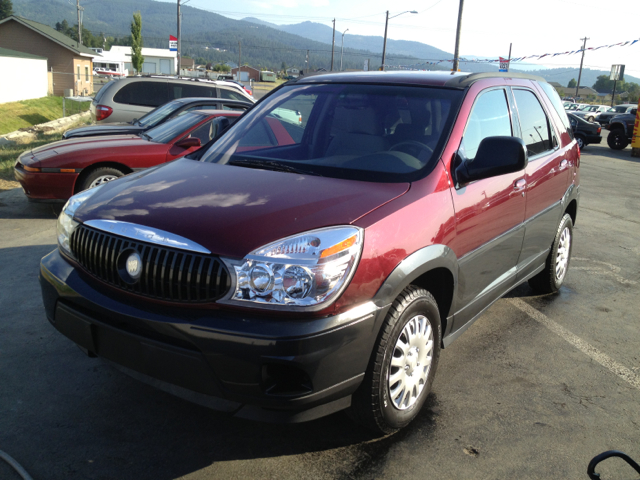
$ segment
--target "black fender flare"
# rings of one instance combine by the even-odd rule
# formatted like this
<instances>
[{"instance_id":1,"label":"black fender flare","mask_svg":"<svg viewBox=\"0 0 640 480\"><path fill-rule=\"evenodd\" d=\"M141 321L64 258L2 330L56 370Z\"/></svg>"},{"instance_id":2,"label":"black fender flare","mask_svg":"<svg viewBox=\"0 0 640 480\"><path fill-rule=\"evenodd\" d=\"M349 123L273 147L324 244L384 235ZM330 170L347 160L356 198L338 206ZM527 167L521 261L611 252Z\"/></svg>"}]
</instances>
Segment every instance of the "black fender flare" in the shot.
<instances>
[{"instance_id":1,"label":"black fender flare","mask_svg":"<svg viewBox=\"0 0 640 480\"><path fill-rule=\"evenodd\" d=\"M391 272L378 290L372 301L379 307L385 307L391 304L405 288L422 275L437 268L444 268L452 275L454 294L457 287L458 279L458 260L454 252L447 245L435 244L420 249L408 256ZM447 313L450 313L451 305L450 305Z\"/></svg>"}]
</instances>

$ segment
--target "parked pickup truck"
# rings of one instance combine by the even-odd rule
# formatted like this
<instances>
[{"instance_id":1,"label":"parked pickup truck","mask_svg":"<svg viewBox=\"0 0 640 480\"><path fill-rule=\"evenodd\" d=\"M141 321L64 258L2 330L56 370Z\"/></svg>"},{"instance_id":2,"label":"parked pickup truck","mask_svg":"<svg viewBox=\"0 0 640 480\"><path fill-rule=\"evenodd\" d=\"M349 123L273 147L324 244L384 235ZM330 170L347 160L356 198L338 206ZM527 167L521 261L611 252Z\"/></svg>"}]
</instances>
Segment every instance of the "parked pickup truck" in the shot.
<instances>
[{"instance_id":1,"label":"parked pickup truck","mask_svg":"<svg viewBox=\"0 0 640 480\"><path fill-rule=\"evenodd\" d=\"M635 108L626 113L614 116L605 128L610 132L607 138L607 143L609 147L615 150L621 150L628 146L631 142L637 113L637 108Z\"/></svg>"}]
</instances>

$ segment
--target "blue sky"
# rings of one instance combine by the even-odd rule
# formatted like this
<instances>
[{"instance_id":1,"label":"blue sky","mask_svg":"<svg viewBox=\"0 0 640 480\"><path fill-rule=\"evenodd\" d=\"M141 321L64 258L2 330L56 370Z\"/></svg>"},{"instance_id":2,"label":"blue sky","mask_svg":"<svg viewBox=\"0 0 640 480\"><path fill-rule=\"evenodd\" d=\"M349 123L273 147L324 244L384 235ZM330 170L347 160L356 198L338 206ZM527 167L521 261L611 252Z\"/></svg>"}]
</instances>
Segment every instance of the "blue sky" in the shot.
<instances>
[{"instance_id":1,"label":"blue sky","mask_svg":"<svg viewBox=\"0 0 640 480\"><path fill-rule=\"evenodd\" d=\"M588 37L587 47L597 47L640 38L640 0L617 0L614 7L600 0L538 0L534 2L519 0L464 0L460 54L495 58L508 55L509 43L513 42L512 57L577 50L582 44L581 38ZM348 34L373 35L383 36L386 10L390 10L390 16L402 14L389 21L388 38L419 41L449 52L454 50L459 0L249 0L241 2L223 2L211 0L189 0L187 5L211 11L236 19L252 16L275 24L293 24L308 20L331 26L331 20L336 17L336 31L350 30L345 36L345 48L348 44ZM585 53L585 67L609 70L612 64L625 64L628 74L640 77L640 41L630 47L613 47ZM549 67L579 67L580 54L524 62L538 69L540 64ZM419 14L400 13L415 9Z\"/></svg>"}]
</instances>

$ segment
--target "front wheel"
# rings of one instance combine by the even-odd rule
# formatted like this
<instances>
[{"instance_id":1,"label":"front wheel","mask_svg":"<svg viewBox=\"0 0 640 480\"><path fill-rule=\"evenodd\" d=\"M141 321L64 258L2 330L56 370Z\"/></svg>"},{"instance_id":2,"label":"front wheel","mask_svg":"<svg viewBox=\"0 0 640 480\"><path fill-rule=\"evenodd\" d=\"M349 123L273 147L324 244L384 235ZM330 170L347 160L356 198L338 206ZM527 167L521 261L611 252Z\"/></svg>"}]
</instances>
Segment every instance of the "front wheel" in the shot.
<instances>
[{"instance_id":1,"label":"front wheel","mask_svg":"<svg viewBox=\"0 0 640 480\"><path fill-rule=\"evenodd\" d=\"M354 393L350 413L355 420L377 433L390 434L407 425L417 416L427 397L436 372L440 352L441 334L441 324L438 308L434 297L426 290L410 285L398 297L392 305L383 325L364 380L358 390Z\"/></svg>"},{"instance_id":2,"label":"front wheel","mask_svg":"<svg viewBox=\"0 0 640 480\"><path fill-rule=\"evenodd\" d=\"M530 286L536 291L540 293L553 293L558 291L564 282L569 265L571 256L573 235L572 234L573 225L572 220L569 214L564 214L559 225L551 250L547 257L544 270L529 280Z\"/></svg>"},{"instance_id":3,"label":"front wheel","mask_svg":"<svg viewBox=\"0 0 640 480\"><path fill-rule=\"evenodd\" d=\"M609 147L615 150L621 150L625 148L629 143L624 131L619 129L609 131L609 135L607 137L607 143Z\"/></svg>"},{"instance_id":4,"label":"front wheel","mask_svg":"<svg viewBox=\"0 0 640 480\"><path fill-rule=\"evenodd\" d=\"M86 175L79 184L76 193L95 187L116 179L124 175L123 171L110 167L101 167L93 170Z\"/></svg>"}]
</instances>

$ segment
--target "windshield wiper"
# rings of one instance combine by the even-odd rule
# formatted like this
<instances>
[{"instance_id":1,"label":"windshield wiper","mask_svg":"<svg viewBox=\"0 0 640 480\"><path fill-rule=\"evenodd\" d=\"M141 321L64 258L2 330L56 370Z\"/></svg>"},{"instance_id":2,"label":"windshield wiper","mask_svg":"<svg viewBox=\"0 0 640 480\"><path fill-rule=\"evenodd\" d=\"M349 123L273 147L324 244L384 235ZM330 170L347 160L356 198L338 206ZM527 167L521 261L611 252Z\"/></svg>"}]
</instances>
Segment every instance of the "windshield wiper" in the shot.
<instances>
[{"instance_id":1,"label":"windshield wiper","mask_svg":"<svg viewBox=\"0 0 640 480\"><path fill-rule=\"evenodd\" d=\"M228 165L240 166L244 167L261 169L284 172L303 174L315 176L323 176L320 174L313 171L302 169L275 161L266 161L247 159L236 159L228 162Z\"/></svg>"},{"instance_id":2,"label":"windshield wiper","mask_svg":"<svg viewBox=\"0 0 640 480\"><path fill-rule=\"evenodd\" d=\"M143 132L142 132L138 135L142 138L150 141L152 140L150 136L147 133Z\"/></svg>"}]
</instances>

